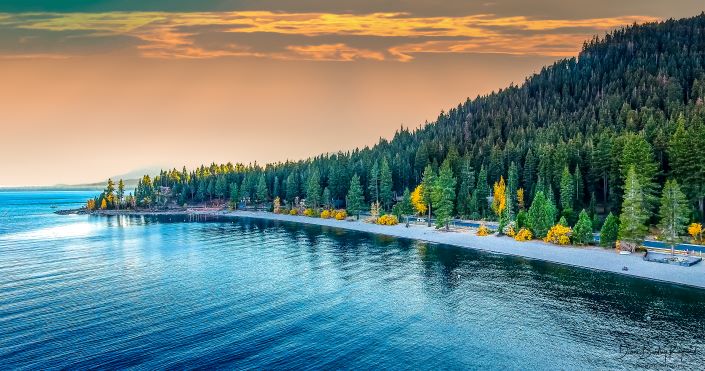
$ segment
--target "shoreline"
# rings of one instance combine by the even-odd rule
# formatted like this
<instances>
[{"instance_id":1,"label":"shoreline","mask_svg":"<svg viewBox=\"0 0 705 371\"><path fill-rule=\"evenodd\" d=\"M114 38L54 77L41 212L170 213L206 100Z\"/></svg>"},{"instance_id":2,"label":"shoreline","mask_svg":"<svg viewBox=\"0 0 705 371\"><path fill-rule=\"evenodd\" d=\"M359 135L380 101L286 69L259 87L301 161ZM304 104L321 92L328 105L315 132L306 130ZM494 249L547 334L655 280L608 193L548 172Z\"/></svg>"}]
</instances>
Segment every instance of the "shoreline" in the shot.
<instances>
[{"instance_id":1,"label":"shoreline","mask_svg":"<svg viewBox=\"0 0 705 371\"><path fill-rule=\"evenodd\" d=\"M520 242L508 237L500 237L493 235L483 237L477 236L473 233L437 230L433 227L413 225L408 228L403 224L392 226L385 226L357 221L326 219L278 214L261 211L204 211L177 210L160 212L148 211L116 211L84 213L90 215L107 216L130 215L134 216L163 215L199 215L219 217L248 218L298 223L331 227L408 239L472 249L485 252L520 257L580 268L620 274L622 275L697 288L705 290L705 262L688 267L651 262L642 259L642 254L619 255L615 250L592 246L580 247L555 245L536 240ZM622 270L626 265L627 271Z\"/></svg>"}]
</instances>

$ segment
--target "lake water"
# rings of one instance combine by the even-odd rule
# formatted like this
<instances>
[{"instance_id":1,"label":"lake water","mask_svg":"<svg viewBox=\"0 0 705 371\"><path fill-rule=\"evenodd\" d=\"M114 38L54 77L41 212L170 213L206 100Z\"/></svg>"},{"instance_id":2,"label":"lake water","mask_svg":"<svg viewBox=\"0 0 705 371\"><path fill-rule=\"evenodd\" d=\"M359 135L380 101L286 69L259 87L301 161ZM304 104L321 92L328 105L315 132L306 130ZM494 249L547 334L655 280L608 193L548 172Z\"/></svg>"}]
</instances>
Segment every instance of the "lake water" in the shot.
<instances>
[{"instance_id":1,"label":"lake water","mask_svg":"<svg viewBox=\"0 0 705 371\"><path fill-rule=\"evenodd\" d=\"M487 369L701 368L705 357L705 291L517 258L321 227L248 219L192 221L175 218L138 218L53 215L53 207L74 208L94 194L87 192L0 192L0 369L173 368L214 368ZM630 354L659 348L680 354Z\"/></svg>"}]
</instances>

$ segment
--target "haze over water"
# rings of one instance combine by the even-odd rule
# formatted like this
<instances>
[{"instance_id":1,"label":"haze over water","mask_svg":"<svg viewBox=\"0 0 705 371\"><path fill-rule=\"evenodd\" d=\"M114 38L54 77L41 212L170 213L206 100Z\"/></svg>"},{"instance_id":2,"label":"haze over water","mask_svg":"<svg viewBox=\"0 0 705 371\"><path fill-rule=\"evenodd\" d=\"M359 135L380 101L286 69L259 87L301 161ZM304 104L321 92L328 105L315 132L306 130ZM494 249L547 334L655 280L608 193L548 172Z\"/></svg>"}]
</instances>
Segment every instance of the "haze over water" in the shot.
<instances>
[{"instance_id":1,"label":"haze over water","mask_svg":"<svg viewBox=\"0 0 705 371\"><path fill-rule=\"evenodd\" d=\"M243 219L192 221L176 218L138 218L53 215L53 207L74 208L94 194L82 192L0 192L0 369L107 368L278 368L473 369L699 368L705 359L705 292L687 288L534 261L322 227ZM693 350L697 353L671 356L620 354L620 344L640 349L644 346Z\"/></svg>"}]
</instances>

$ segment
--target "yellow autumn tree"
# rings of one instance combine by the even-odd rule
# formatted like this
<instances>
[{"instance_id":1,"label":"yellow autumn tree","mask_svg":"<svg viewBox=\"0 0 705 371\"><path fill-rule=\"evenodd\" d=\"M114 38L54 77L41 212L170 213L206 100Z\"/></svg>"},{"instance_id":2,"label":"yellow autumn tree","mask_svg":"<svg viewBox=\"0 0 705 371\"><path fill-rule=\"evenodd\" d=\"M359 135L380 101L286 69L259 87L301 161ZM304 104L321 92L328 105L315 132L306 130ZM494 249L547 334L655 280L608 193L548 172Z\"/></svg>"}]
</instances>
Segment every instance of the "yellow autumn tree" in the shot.
<instances>
[{"instance_id":1,"label":"yellow autumn tree","mask_svg":"<svg viewBox=\"0 0 705 371\"><path fill-rule=\"evenodd\" d=\"M107 203L105 198L103 198L101 202L101 204L100 208L103 210L107 209Z\"/></svg>"},{"instance_id":2,"label":"yellow autumn tree","mask_svg":"<svg viewBox=\"0 0 705 371\"><path fill-rule=\"evenodd\" d=\"M693 223L688 226L688 232L694 242L698 242L702 241L703 228L701 223Z\"/></svg>"},{"instance_id":3,"label":"yellow autumn tree","mask_svg":"<svg viewBox=\"0 0 705 371\"><path fill-rule=\"evenodd\" d=\"M525 208L525 199L524 201L525 192L523 188L519 188L517 191L517 203L520 210L524 210Z\"/></svg>"},{"instance_id":4,"label":"yellow autumn tree","mask_svg":"<svg viewBox=\"0 0 705 371\"><path fill-rule=\"evenodd\" d=\"M370 211L371 217L376 223L377 218L379 217L381 209L381 205L378 201L371 203Z\"/></svg>"},{"instance_id":5,"label":"yellow autumn tree","mask_svg":"<svg viewBox=\"0 0 705 371\"><path fill-rule=\"evenodd\" d=\"M427 211L427 207L423 200L423 186L419 184L411 194L411 202L418 214L423 214Z\"/></svg>"},{"instance_id":6,"label":"yellow autumn tree","mask_svg":"<svg viewBox=\"0 0 705 371\"><path fill-rule=\"evenodd\" d=\"M503 176L501 176L499 181L495 183L493 189L494 191L492 204L492 208L495 213L499 218L506 209L506 185Z\"/></svg>"},{"instance_id":7,"label":"yellow autumn tree","mask_svg":"<svg viewBox=\"0 0 705 371\"><path fill-rule=\"evenodd\" d=\"M279 197L276 197L273 202L273 212L276 214L280 214L281 212L281 202Z\"/></svg>"},{"instance_id":8,"label":"yellow autumn tree","mask_svg":"<svg viewBox=\"0 0 705 371\"><path fill-rule=\"evenodd\" d=\"M514 237L516 241L518 241L522 242L532 240L533 236L530 230L526 228L521 228L516 234Z\"/></svg>"},{"instance_id":9,"label":"yellow autumn tree","mask_svg":"<svg viewBox=\"0 0 705 371\"><path fill-rule=\"evenodd\" d=\"M544 239L544 243L545 242L551 243L559 245L566 245L570 244L570 235L572 231L571 228L560 224L556 224L549 230L547 235Z\"/></svg>"},{"instance_id":10,"label":"yellow autumn tree","mask_svg":"<svg viewBox=\"0 0 705 371\"><path fill-rule=\"evenodd\" d=\"M90 199L86 201L88 202L87 203L86 208L89 210L94 210L95 208L95 201L94 199Z\"/></svg>"}]
</instances>

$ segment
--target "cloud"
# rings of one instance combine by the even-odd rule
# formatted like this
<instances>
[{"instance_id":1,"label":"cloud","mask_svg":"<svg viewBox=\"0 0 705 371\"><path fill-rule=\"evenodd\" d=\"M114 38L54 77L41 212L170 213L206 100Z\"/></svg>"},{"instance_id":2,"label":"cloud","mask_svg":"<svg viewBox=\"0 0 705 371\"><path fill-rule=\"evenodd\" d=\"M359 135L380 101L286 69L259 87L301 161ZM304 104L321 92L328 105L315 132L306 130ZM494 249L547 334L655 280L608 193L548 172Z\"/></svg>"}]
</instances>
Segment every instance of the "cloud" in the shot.
<instances>
[{"instance_id":1,"label":"cloud","mask_svg":"<svg viewBox=\"0 0 705 371\"><path fill-rule=\"evenodd\" d=\"M384 54L370 50L354 48L342 43L336 44L313 45L301 46L288 46L286 49L294 53L294 60L299 56L305 59L324 61L353 61L359 59L385 60ZM282 59L291 59L291 55L283 54Z\"/></svg>"},{"instance_id":2,"label":"cloud","mask_svg":"<svg viewBox=\"0 0 705 371\"><path fill-rule=\"evenodd\" d=\"M254 57L280 59L298 59L328 61L351 61L360 59L410 61L419 53L501 53L521 55L537 55L561 57L575 55L585 39L621 26L657 20L647 16L626 16L584 19L540 19L524 16L503 17L490 14L480 14L451 17L444 16L422 17L400 12L359 14L315 13L282 13L266 11L246 11L242 12L191 12L185 13L149 12L57 13L36 13L0 14L0 26L21 32L22 44L31 43L39 33L56 33L81 32L84 38L114 36L133 39L133 48L146 58L189 58ZM297 37L307 42L268 47L255 42L256 36L263 34ZM352 45L346 40L352 37L369 40L369 44ZM51 54L52 50L38 50L36 55ZM392 45L384 45L376 40L389 39ZM24 54L19 46L16 55ZM11 55L13 51L5 51L5 55Z\"/></svg>"}]
</instances>

